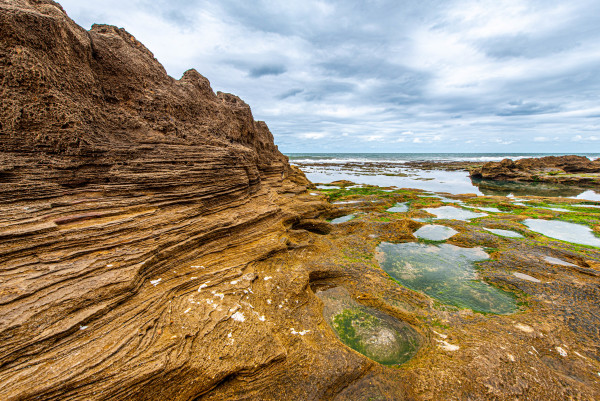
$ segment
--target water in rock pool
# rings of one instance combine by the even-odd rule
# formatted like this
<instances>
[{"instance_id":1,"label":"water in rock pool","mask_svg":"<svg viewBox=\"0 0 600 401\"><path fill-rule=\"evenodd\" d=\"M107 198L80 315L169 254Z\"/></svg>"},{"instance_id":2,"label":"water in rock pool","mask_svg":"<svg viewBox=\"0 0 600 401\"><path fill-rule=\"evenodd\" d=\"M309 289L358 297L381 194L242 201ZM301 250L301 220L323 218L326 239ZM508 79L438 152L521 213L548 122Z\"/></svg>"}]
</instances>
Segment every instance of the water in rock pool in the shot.
<instances>
[{"instance_id":1,"label":"water in rock pool","mask_svg":"<svg viewBox=\"0 0 600 401\"><path fill-rule=\"evenodd\" d=\"M441 206L443 207L431 208L424 208L423 210L427 211L428 213L436 215L436 219L446 219L467 220L475 218L487 216L487 214L483 213L477 213L459 208L450 206Z\"/></svg>"},{"instance_id":2,"label":"water in rock pool","mask_svg":"<svg viewBox=\"0 0 600 401\"><path fill-rule=\"evenodd\" d=\"M351 220L356 217L352 214L349 215L347 215L336 218L331 220L331 223L336 224L346 222Z\"/></svg>"},{"instance_id":3,"label":"water in rock pool","mask_svg":"<svg viewBox=\"0 0 600 401\"><path fill-rule=\"evenodd\" d=\"M408 203L406 202L402 203L397 203L392 207L386 210L389 212L400 213L404 213L408 211L409 209Z\"/></svg>"},{"instance_id":4,"label":"water in rock pool","mask_svg":"<svg viewBox=\"0 0 600 401\"><path fill-rule=\"evenodd\" d=\"M520 234L514 231L508 230L496 229L484 228L484 229L497 235L512 238L522 238L524 237Z\"/></svg>"},{"instance_id":5,"label":"water in rock pool","mask_svg":"<svg viewBox=\"0 0 600 401\"><path fill-rule=\"evenodd\" d=\"M449 227L438 225L425 225L420 228L413 233L415 237L427 240L436 241L443 241L453 236L459 232Z\"/></svg>"},{"instance_id":6,"label":"water in rock pool","mask_svg":"<svg viewBox=\"0 0 600 401\"><path fill-rule=\"evenodd\" d=\"M324 307L323 312L326 319L340 340L349 347L378 362L385 365L398 365L406 362L415 355L421 342L421 337L410 325L375 309L361 305L353 299L346 289L342 287L336 287L321 291L317 291L316 295L322 300Z\"/></svg>"},{"instance_id":7,"label":"water in rock pool","mask_svg":"<svg viewBox=\"0 0 600 401\"><path fill-rule=\"evenodd\" d=\"M463 248L448 244L434 245L415 243L392 243L382 242L377 249L377 257L383 270L402 285L416 291L421 291L443 303L480 312L502 314L508 314L516 311L516 301L514 295L479 280L473 262L486 260L489 256L480 248Z\"/></svg>"},{"instance_id":8,"label":"water in rock pool","mask_svg":"<svg viewBox=\"0 0 600 401\"><path fill-rule=\"evenodd\" d=\"M564 241L585 245L600 247L600 238L594 235L592 230L588 227L582 225L555 220L531 219L527 219L522 222L531 230L540 233L546 236Z\"/></svg>"}]
</instances>

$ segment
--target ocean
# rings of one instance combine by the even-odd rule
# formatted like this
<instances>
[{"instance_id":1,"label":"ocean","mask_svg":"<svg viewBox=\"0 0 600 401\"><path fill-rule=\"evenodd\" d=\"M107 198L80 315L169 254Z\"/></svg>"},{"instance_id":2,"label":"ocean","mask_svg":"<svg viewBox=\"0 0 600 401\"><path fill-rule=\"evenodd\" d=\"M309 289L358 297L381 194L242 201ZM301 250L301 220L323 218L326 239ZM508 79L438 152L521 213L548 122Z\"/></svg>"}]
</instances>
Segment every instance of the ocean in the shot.
<instances>
[{"instance_id":1,"label":"ocean","mask_svg":"<svg viewBox=\"0 0 600 401\"><path fill-rule=\"evenodd\" d=\"M286 153L292 162L301 163L330 163L361 162L389 162L430 161L442 162L443 161L468 161L477 162L500 161L506 158L515 160L525 158L534 157L570 155L574 154L584 156L593 159L600 158L600 153Z\"/></svg>"},{"instance_id":2,"label":"ocean","mask_svg":"<svg viewBox=\"0 0 600 401\"><path fill-rule=\"evenodd\" d=\"M430 192L455 194L468 193L480 195L517 196L555 196L600 201L600 193L586 188L579 188L557 184L541 183L521 183L472 180L466 171L427 170L401 165L406 162L420 162L424 161L447 162L465 161L472 162L498 161L508 158L515 160L529 157L560 156L566 154L558 153L287 153L291 164L298 165L313 183L324 184L339 180L348 180L357 184L376 185L384 187L411 188ZM600 158L600 153L580 153L579 155L593 159Z\"/></svg>"}]
</instances>

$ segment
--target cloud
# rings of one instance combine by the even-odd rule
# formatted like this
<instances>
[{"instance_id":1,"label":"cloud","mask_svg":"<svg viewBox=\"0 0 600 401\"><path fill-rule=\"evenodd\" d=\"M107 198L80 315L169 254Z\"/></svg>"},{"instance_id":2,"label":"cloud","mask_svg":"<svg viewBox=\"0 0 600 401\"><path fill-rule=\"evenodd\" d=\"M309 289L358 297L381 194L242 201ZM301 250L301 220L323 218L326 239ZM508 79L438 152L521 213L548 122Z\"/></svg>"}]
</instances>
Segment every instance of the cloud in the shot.
<instances>
[{"instance_id":1,"label":"cloud","mask_svg":"<svg viewBox=\"0 0 600 401\"><path fill-rule=\"evenodd\" d=\"M549 113L559 111L559 106L554 104L543 104L536 102L524 102L519 100L517 101L511 101L496 114L499 116L517 116L539 114Z\"/></svg>"},{"instance_id":2,"label":"cloud","mask_svg":"<svg viewBox=\"0 0 600 401\"><path fill-rule=\"evenodd\" d=\"M365 142L397 152L421 151L464 152L468 142L470 151L512 151L586 152L600 136L600 77L599 26L600 2L594 0L567 2L556 0L427 0L422 2L385 0L371 1L307 0L301 3L290 2L223 0L103 0L92 2L61 0L62 5L74 20L87 28L98 21L124 27L146 45L174 78L179 78L186 69L195 68L209 79L214 89L234 93L251 105L255 118L266 121L283 151L362 151Z\"/></svg>"},{"instance_id":3,"label":"cloud","mask_svg":"<svg viewBox=\"0 0 600 401\"><path fill-rule=\"evenodd\" d=\"M278 99L280 100L284 100L290 97L296 96L304 91L303 89L295 88L294 88L284 92L277 96Z\"/></svg>"},{"instance_id":4,"label":"cloud","mask_svg":"<svg viewBox=\"0 0 600 401\"><path fill-rule=\"evenodd\" d=\"M263 65L256 67L252 68L249 73L249 76L253 78L259 78L263 76L270 75L281 75L287 71L286 67L282 65Z\"/></svg>"},{"instance_id":5,"label":"cloud","mask_svg":"<svg viewBox=\"0 0 600 401\"><path fill-rule=\"evenodd\" d=\"M314 139L312 140L326 138L327 134L323 132L309 132L307 133L303 133L299 134L299 137L303 139Z\"/></svg>"},{"instance_id":6,"label":"cloud","mask_svg":"<svg viewBox=\"0 0 600 401\"><path fill-rule=\"evenodd\" d=\"M362 138L368 142L380 142L385 140L386 139L385 136L381 135L370 135Z\"/></svg>"}]
</instances>

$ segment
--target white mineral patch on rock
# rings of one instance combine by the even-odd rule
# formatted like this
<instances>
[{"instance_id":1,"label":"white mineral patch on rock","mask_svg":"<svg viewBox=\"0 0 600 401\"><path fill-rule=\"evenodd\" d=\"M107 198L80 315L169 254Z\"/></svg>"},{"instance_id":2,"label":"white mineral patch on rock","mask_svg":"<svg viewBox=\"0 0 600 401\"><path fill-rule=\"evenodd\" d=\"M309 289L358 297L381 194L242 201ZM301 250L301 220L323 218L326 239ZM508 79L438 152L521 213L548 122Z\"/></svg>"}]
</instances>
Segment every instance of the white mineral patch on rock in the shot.
<instances>
[{"instance_id":1,"label":"white mineral patch on rock","mask_svg":"<svg viewBox=\"0 0 600 401\"><path fill-rule=\"evenodd\" d=\"M436 340L439 344L437 345L441 346L439 347L446 351L456 351L460 349L460 347L456 345L451 344L446 341L442 340L437 340L436 338Z\"/></svg>"},{"instance_id":2,"label":"white mineral patch on rock","mask_svg":"<svg viewBox=\"0 0 600 401\"><path fill-rule=\"evenodd\" d=\"M265 278L264 276L264 281L267 281L273 278L270 276L266 276Z\"/></svg>"},{"instance_id":3,"label":"white mineral patch on rock","mask_svg":"<svg viewBox=\"0 0 600 401\"><path fill-rule=\"evenodd\" d=\"M434 330L433 332L437 335L444 339L446 339L448 336L444 334L440 333L439 333Z\"/></svg>"},{"instance_id":4,"label":"white mineral patch on rock","mask_svg":"<svg viewBox=\"0 0 600 401\"><path fill-rule=\"evenodd\" d=\"M567 352L561 347L556 347L556 351L562 356L565 357L567 356Z\"/></svg>"},{"instance_id":5,"label":"white mineral patch on rock","mask_svg":"<svg viewBox=\"0 0 600 401\"><path fill-rule=\"evenodd\" d=\"M299 332L297 331L293 328L291 328L291 334L296 335L298 335L303 336L309 332L311 331L309 330L303 330Z\"/></svg>"},{"instance_id":6,"label":"white mineral patch on rock","mask_svg":"<svg viewBox=\"0 0 600 401\"><path fill-rule=\"evenodd\" d=\"M161 281L163 279L159 278L155 280L151 280L150 283L154 286L158 285Z\"/></svg>"},{"instance_id":7,"label":"white mineral patch on rock","mask_svg":"<svg viewBox=\"0 0 600 401\"><path fill-rule=\"evenodd\" d=\"M238 311L238 312L235 313L230 317L234 320L239 322L243 322L245 321L245 317L243 313Z\"/></svg>"},{"instance_id":8,"label":"white mineral patch on rock","mask_svg":"<svg viewBox=\"0 0 600 401\"><path fill-rule=\"evenodd\" d=\"M531 333L535 330L531 327L527 325L519 323L518 323L514 325L514 327L522 331L527 333Z\"/></svg>"}]
</instances>

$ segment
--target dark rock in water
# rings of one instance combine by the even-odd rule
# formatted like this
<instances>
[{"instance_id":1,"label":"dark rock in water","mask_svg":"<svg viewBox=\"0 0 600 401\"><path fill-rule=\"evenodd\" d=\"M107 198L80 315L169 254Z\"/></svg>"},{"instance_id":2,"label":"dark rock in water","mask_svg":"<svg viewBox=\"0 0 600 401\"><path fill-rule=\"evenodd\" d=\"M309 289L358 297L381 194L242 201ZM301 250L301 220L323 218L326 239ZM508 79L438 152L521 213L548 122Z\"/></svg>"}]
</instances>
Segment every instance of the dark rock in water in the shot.
<instances>
[{"instance_id":1,"label":"dark rock in water","mask_svg":"<svg viewBox=\"0 0 600 401\"><path fill-rule=\"evenodd\" d=\"M548 156L540 158L528 158L515 161L509 159L505 159L499 162L489 162L478 168L471 169L470 174L472 178L493 180L516 181L548 182L557 183L585 185L600 185L600 160L593 161L584 156L569 155L571 156Z\"/></svg>"}]
</instances>

